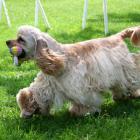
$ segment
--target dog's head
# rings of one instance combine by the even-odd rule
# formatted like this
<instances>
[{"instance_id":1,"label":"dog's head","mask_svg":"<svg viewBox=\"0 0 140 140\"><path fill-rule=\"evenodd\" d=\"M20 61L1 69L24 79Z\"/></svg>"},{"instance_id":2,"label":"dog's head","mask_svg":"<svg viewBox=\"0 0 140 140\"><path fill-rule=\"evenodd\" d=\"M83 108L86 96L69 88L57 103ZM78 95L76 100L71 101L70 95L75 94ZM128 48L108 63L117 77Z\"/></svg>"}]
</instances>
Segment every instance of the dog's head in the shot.
<instances>
[{"instance_id":1,"label":"dog's head","mask_svg":"<svg viewBox=\"0 0 140 140\"><path fill-rule=\"evenodd\" d=\"M26 26L21 26L18 31L17 35L17 39L13 40L7 40L6 43L9 48L14 47L12 46L17 46L22 48L23 51L22 52L18 57L19 61L22 62L26 60L29 60L34 58L35 53L37 45L37 41L40 36L41 32L40 30L34 27L25 25Z\"/></svg>"},{"instance_id":2,"label":"dog's head","mask_svg":"<svg viewBox=\"0 0 140 140\"><path fill-rule=\"evenodd\" d=\"M27 89L26 88L21 90L20 90L16 97L17 101L18 104L21 111L20 117L24 118L28 118L32 117L32 115L36 113L36 114L40 114L41 113L40 110L39 106L36 101L35 101L33 97L33 93Z\"/></svg>"}]
</instances>

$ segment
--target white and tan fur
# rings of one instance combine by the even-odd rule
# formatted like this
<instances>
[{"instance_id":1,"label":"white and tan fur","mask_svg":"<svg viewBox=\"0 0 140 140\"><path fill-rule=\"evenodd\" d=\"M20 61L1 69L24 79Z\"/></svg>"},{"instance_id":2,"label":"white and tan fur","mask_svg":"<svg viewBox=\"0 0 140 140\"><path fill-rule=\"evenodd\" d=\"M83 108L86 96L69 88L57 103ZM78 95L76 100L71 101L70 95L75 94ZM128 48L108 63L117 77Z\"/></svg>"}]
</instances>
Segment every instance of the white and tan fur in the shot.
<instances>
[{"instance_id":1,"label":"white and tan fur","mask_svg":"<svg viewBox=\"0 0 140 140\"><path fill-rule=\"evenodd\" d=\"M52 105L61 106L65 100L69 101L73 104L70 109L71 114L80 116L89 113L100 112L102 101L102 97L103 91L108 90L108 89L112 90L114 100L122 100L135 98L139 98L140 94L138 91L140 84L140 62L139 64L140 57L131 54L128 49L124 41L125 38L129 37L133 44L138 46L140 43L140 27L135 27L127 29L115 35L109 37L89 40L87 41L71 44L63 44L59 43L47 34L42 32L39 30L30 26L23 26L19 28L18 34L18 38L22 38L25 42L20 42L20 40L16 40L8 41L8 46L10 47L14 44L19 44L26 51L26 56L23 60L34 59L41 70L37 76L30 86L24 89L21 89L17 95L17 101L19 106L21 110L21 116L25 118L34 114L37 108L41 114L45 115L49 114ZM32 111L25 106L31 106ZM34 108L32 107L34 104Z\"/></svg>"}]
</instances>

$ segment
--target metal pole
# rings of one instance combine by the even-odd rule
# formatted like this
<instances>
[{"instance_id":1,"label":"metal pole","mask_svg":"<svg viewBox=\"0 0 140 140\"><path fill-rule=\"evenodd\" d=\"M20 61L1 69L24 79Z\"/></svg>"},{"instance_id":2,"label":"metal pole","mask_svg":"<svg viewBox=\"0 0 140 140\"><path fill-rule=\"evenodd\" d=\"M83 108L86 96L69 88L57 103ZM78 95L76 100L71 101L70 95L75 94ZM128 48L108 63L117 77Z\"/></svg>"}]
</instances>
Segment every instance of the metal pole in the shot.
<instances>
[{"instance_id":1,"label":"metal pole","mask_svg":"<svg viewBox=\"0 0 140 140\"><path fill-rule=\"evenodd\" d=\"M11 27L11 24L10 19L8 15L8 11L6 7L5 1L3 0L2 1L3 5L5 14L7 21L9 27Z\"/></svg>"},{"instance_id":2,"label":"metal pole","mask_svg":"<svg viewBox=\"0 0 140 140\"><path fill-rule=\"evenodd\" d=\"M107 8L107 0L103 0L103 8L104 20L104 24L105 36L108 32L108 21Z\"/></svg>"},{"instance_id":3,"label":"metal pole","mask_svg":"<svg viewBox=\"0 0 140 140\"><path fill-rule=\"evenodd\" d=\"M41 0L38 0L38 3L43 17L44 21L46 25L47 26L49 27L47 28L51 28L51 27L49 23L46 15L42 5L40 1Z\"/></svg>"},{"instance_id":4,"label":"metal pole","mask_svg":"<svg viewBox=\"0 0 140 140\"><path fill-rule=\"evenodd\" d=\"M0 0L0 21L2 18L2 0Z\"/></svg>"},{"instance_id":5,"label":"metal pole","mask_svg":"<svg viewBox=\"0 0 140 140\"><path fill-rule=\"evenodd\" d=\"M82 29L84 29L86 25L86 21L88 8L88 0L85 0L84 3L84 8L82 22Z\"/></svg>"},{"instance_id":6,"label":"metal pole","mask_svg":"<svg viewBox=\"0 0 140 140\"><path fill-rule=\"evenodd\" d=\"M35 3L35 26L38 26L38 17L39 9L38 0L36 0Z\"/></svg>"}]
</instances>

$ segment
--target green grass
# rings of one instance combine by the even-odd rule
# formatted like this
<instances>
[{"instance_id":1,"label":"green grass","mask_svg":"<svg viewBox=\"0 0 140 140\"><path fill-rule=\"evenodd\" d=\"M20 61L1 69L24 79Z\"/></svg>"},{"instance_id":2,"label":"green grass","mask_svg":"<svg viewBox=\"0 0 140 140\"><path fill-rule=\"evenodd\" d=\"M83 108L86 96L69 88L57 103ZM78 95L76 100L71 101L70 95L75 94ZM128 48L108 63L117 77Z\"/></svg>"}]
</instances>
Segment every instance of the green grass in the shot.
<instances>
[{"instance_id":1,"label":"green grass","mask_svg":"<svg viewBox=\"0 0 140 140\"><path fill-rule=\"evenodd\" d=\"M112 101L110 96L106 97L105 101L102 107L102 111L101 115L95 116L88 116L81 118L73 118L69 116L66 105L62 110L49 117L36 116L31 119L25 120L18 117L20 112L15 100L15 97L19 89L28 86L34 78L39 70L38 69L33 62L25 63L20 67L13 67L12 61L5 43L6 40L16 37L17 28L21 25L26 24L34 24L34 0L7 0L6 2L12 22L12 28L8 28L6 24L6 20L3 13L2 21L0 21L0 140L103 140L140 140L140 101L127 102L118 104ZM42 31L48 31L50 35L51 35L59 41L64 43L68 43L100 37L104 37L104 30L102 10L102 0L89 0L89 11L86 30L82 31L81 28L81 20L84 0L48 0L44 0L43 3L50 23L53 29L49 30L45 28L40 15L40 21L39 26ZM109 29L111 35L127 27L140 25L140 2L137 0L108 0ZM127 39L128 45L131 51L135 52L137 49L133 48Z\"/></svg>"}]
</instances>

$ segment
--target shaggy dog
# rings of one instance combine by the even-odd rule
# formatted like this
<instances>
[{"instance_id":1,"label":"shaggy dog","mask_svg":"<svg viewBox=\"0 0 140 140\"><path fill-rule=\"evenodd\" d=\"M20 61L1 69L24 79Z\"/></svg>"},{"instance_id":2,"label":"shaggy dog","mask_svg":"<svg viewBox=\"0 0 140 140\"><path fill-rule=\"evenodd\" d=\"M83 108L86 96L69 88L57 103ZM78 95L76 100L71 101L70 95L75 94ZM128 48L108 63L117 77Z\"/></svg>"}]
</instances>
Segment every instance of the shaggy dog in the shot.
<instances>
[{"instance_id":1,"label":"shaggy dog","mask_svg":"<svg viewBox=\"0 0 140 140\"><path fill-rule=\"evenodd\" d=\"M25 51L17 58L22 62L26 60L33 59L37 64L41 70L35 79L29 87L20 90L17 96L17 102L20 108L21 112L21 117L27 118L32 116L35 113L40 113L43 115L49 114L50 110L53 105L57 106L61 106L63 102L67 100L71 102L70 113L73 115L81 116L89 113L100 112L100 108L102 103L102 97L103 91L110 89L112 92L114 100L124 100L134 98L139 98L140 96L139 88L140 84L140 56L129 53L127 46L124 41L125 38L130 38L131 42L135 45L140 46L140 27L134 27L126 29L117 34L104 38L94 39L82 42L71 44L62 44L53 39L52 37L47 34L42 32L38 29L30 26L21 26L18 31L17 38L16 40L10 40L6 42L9 48L16 45L21 47Z\"/></svg>"}]
</instances>

